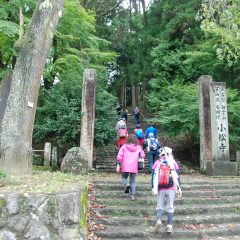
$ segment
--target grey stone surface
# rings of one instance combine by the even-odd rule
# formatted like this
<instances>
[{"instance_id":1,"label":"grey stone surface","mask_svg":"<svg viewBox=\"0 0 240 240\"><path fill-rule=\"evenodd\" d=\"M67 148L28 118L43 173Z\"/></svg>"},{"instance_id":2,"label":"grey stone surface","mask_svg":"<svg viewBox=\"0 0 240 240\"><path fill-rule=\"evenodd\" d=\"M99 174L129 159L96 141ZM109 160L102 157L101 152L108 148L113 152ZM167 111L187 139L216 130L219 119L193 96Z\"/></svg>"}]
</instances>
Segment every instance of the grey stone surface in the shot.
<instances>
[{"instance_id":1,"label":"grey stone surface","mask_svg":"<svg viewBox=\"0 0 240 240\"><path fill-rule=\"evenodd\" d=\"M79 229L77 228L65 227L67 228L63 228L60 232L59 236L60 236L59 240L82 240L85 238L81 237L79 239Z\"/></svg>"},{"instance_id":2,"label":"grey stone surface","mask_svg":"<svg viewBox=\"0 0 240 240\"><path fill-rule=\"evenodd\" d=\"M95 110L96 88L96 70L92 69L85 69L83 78L82 97L82 109L81 126L80 143L80 147L86 150L87 154L88 164L88 169L90 170L92 169L93 161L93 151L94 129Z\"/></svg>"},{"instance_id":3,"label":"grey stone surface","mask_svg":"<svg viewBox=\"0 0 240 240\"><path fill-rule=\"evenodd\" d=\"M80 200L82 195L87 199L86 182L83 183L75 183L73 188L69 186L57 193L26 194L20 193L5 193L0 195L0 240L60 240L58 239L67 240L73 240L86 239L86 229L81 229L80 224L80 219L86 219L86 213L81 212ZM83 207L87 209L87 205Z\"/></svg>"},{"instance_id":4,"label":"grey stone surface","mask_svg":"<svg viewBox=\"0 0 240 240\"><path fill-rule=\"evenodd\" d=\"M25 235L24 234L25 239L32 240L51 240L50 235L50 233L48 229L42 222L38 221L35 219L31 219L31 221L27 228Z\"/></svg>"},{"instance_id":5,"label":"grey stone surface","mask_svg":"<svg viewBox=\"0 0 240 240\"><path fill-rule=\"evenodd\" d=\"M64 157L61 163L61 171L65 172L69 172L69 173L85 175L88 174L88 163L87 154L86 150L78 147L74 147L70 149Z\"/></svg>"},{"instance_id":6,"label":"grey stone surface","mask_svg":"<svg viewBox=\"0 0 240 240\"><path fill-rule=\"evenodd\" d=\"M19 208L19 200L20 194L16 193L15 193L11 195L8 195L6 201L7 201L6 208L8 212L8 214L15 214L19 213L20 209ZM7 199L10 198L12 199Z\"/></svg>"},{"instance_id":7,"label":"grey stone surface","mask_svg":"<svg viewBox=\"0 0 240 240\"><path fill-rule=\"evenodd\" d=\"M210 101L210 95L209 88L210 84L212 81L212 77L208 75L204 75L199 78L199 113L200 135L200 168L202 171L206 171L206 161L210 161L212 158L212 148L211 129L211 122Z\"/></svg>"},{"instance_id":8,"label":"grey stone surface","mask_svg":"<svg viewBox=\"0 0 240 240\"><path fill-rule=\"evenodd\" d=\"M207 164L207 175L212 176L234 176L238 175L238 166L237 162L221 161L208 161Z\"/></svg>"},{"instance_id":9,"label":"grey stone surface","mask_svg":"<svg viewBox=\"0 0 240 240\"><path fill-rule=\"evenodd\" d=\"M24 231L26 226L27 226L31 219L31 215L30 217L29 213L25 213L21 214L13 215L13 216L9 218L7 225L9 228L15 232L22 232Z\"/></svg>"},{"instance_id":10,"label":"grey stone surface","mask_svg":"<svg viewBox=\"0 0 240 240\"><path fill-rule=\"evenodd\" d=\"M6 230L2 230L4 231L0 231L0 239L3 240L17 240L15 235L11 232Z\"/></svg>"},{"instance_id":11,"label":"grey stone surface","mask_svg":"<svg viewBox=\"0 0 240 240\"><path fill-rule=\"evenodd\" d=\"M46 142L44 146L44 166L49 166L51 161L51 144L50 142Z\"/></svg>"},{"instance_id":12,"label":"grey stone surface","mask_svg":"<svg viewBox=\"0 0 240 240\"><path fill-rule=\"evenodd\" d=\"M236 158L238 165L238 171L240 171L240 151L237 151L236 154Z\"/></svg>"},{"instance_id":13,"label":"grey stone surface","mask_svg":"<svg viewBox=\"0 0 240 240\"><path fill-rule=\"evenodd\" d=\"M228 123L227 104L226 83L224 82L212 82L210 85L210 98L211 114L212 148L212 160L215 161L229 161L229 142Z\"/></svg>"},{"instance_id":14,"label":"grey stone surface","mask_svg":"<svg viewBox=\"0 0 240 240\"><path fill-rule=\"evenodd\" d=\"M58 156L57 147L55 146L52 147L51 160L51 165L53 169L57 169L58 167Z\"/></svg>"}]
</instances>

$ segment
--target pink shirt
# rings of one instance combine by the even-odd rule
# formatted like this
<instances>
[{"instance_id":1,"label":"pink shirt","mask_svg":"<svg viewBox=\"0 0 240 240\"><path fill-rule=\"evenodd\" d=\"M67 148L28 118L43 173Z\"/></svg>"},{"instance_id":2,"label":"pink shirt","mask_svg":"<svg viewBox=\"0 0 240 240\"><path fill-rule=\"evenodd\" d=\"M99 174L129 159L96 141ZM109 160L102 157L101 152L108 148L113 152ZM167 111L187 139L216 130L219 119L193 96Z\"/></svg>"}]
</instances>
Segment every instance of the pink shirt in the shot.
<instances>
[{"instance_id":1,"label":"pink shirt","mask_svg":"<svg viewBox=\"0 0 240 240\"><path fill-rule=\"evenodd\" d=\"M138 164L139 152L141 156L141 157L145 158L145 154L140 145L132 144L124 144L120 149L117 156L117 161L121 162L121 172L127 172L134 173L138 173Z\"/></svg>"}]
</instances>

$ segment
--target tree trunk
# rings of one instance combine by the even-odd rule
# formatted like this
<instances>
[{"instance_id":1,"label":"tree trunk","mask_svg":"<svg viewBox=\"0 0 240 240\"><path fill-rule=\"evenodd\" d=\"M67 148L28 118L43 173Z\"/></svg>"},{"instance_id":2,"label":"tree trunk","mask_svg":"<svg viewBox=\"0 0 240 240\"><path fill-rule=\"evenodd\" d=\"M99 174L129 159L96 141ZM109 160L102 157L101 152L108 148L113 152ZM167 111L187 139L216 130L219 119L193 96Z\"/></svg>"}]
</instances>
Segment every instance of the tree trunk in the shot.
<instances>
[{"instance_id":1,"label":"tree trunk","mask_svg":"<svg viewBox=\"0 0 240 240\"><path fill-rule=\"evenodd\" d=\"M132 106L134 106L135 108L136 104L136 88L134 84L132 83L131 87L132 93Z\"/></svg>"},{"instance_id":2,"label":"tree trunk","mask_svg":"<svg viewBox=\"0 0 240 240\"><path fill-rule=\"evenodd\" d=\"M58 20L61 15L63 7L63 0L39 0L33 15L31 23L25 35L17 41L16 46L19 50L17 59L12 78L12 82L3 119L0 128L0 169L6 170L11 174L21 175L26 174L30 174L32 169L32 134L36 109L38 94L43 70L49 49L52 43L53 35L57 26Z\"/></svg>"}]
</instances>

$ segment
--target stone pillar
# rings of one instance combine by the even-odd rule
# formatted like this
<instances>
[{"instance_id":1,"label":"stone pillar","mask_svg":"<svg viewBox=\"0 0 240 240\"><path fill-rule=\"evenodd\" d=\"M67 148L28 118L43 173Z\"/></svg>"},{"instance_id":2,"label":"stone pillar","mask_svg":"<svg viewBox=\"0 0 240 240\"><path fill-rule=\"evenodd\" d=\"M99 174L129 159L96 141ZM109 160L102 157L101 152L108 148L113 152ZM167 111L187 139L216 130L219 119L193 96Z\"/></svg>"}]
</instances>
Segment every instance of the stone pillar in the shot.
<instances>
[{"instance_id":1,"label":"stone pillar","mask_svg":"<svg viewBox=\"0 0 240 240\"><path fill-rule=\"evenodd\" d=\"M95 101L96 79L96 71L93 69L86 69L84 72L83 84L82 91L82 110L81 127L80 144L80 148L82 148L86 150L88 159L88 167L90 171L92 169L93 159L93 149L94 131L95 109Z\"/></svg>"},{"instance_id":2,"label":"stone pillar","mask_svg":"<svg viewBox=\"0 0 240 240\"><path fill-rule=\"evenodd\" d=\"M229 144L228 123L227 104L226 87L226 83L222 82L213 82L210 86L210 101L211 107L212 137L213 135L212 142L212 158L213 160L222 161L229 161Z\"/></svg>"},{"instance_id":3,"label":"stone pillar","mask_svg":"<svg viewBox=\"0 0 240 240\"><path fill-rule=\"evenodd\" d=\"M209 75L203 75L198 79L199 83L199 108L200 140L200 167L201 171L205 172L206 170L206 162L211 161L212 159L212 154L211 123L210 101L210 96L209 87L212 82L212 77Z\"/></svg>"},{"instance_id":4,"label":"stone pillar","mask_svg":"<svg viewBox=\"0 0 240 240\"><path fill-rule=\"evenodd\" d=\"M210 97L211 119L211 124L212 146L212 161L207 163L207 175L237 175L237 162L230 162L229 157L229 142L228 125L227 102L226 87L226 83L222 82L212 82L210 85Z\"/></svg>"},{"instance_id":5,"label":"stone pillar","mask_svg":"<svg viewBox=\"0 0 240 240\"><path fill-rule=\"evenodd\" d=\"M238 164L238 171L240 171L240 151L237 151L236 154L236 160Z\"/></svg>"},{"instance_id":6,"label":"stone pillar","mask_svg":"<svg viewBox=\"0 0 240 240\"><path fill-rule=\"evenodd\" d=\"M51 161L51 165L52 169L57 169L58 167L58 156L57 147L55 146L52 147Z\"/></svg>"},{"instance_id":7,"label":"stone pillar","mask_svg":"<svg viewBox=\"0 0 240 240\"><path fill-rule=\"evenodd\" d=\"M50 166L51 156L51 144L50 142L46 142L44 146L44 166Z\"/></svg>"}]
</instances>

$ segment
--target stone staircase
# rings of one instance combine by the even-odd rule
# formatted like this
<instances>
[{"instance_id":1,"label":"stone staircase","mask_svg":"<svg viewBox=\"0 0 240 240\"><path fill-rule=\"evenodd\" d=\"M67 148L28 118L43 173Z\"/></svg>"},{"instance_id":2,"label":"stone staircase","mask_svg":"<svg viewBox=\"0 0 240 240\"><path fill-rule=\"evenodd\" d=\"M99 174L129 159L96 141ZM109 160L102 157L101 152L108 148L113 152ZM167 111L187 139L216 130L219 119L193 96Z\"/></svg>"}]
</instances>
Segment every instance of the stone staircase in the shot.
<instances>
[{"instance_id":1,"label":"stone staircase","mask_svg":"<svg viewBox=\"0 0 240 240\"><path fill-rule=\"evenodd\" d=\"M116 149L116 142L115 144L111 144L104 146L98 147L100 148L95 149L95 160L93 166L97 171L104 172L114 172L116 167L116 156L118 152ZM129 114L128 117L128 123L127 130L128 128L128 133L134 133L135 126L134 119L133 115ZM140 123L144 133L148 125L144 118L140 116ZM148 172L149 167L148 166L148 162L147 155L146 153L145 162L145 169L141 170L141 172Z\"/></svg>"},{"instance_id":2,"label":"stone staircase","mask_svg":"<svg viewBox=\"0 0 240 240\"><path fill-rule=\"evenodd\" d=\"M89 194L92 201L89 216L96 216L91 219L93 225L89 234L89 239L113 240L128 239L140 240L145 239L149 240L160 239L174 239L178 240L197 239L211 240L222 239L230 240L231 239L240 239L240 178L213 178L197 175L182 175L181 178L183 194L183 199L175 199L174 232L170 234L165 233L166 221L166 212L164 213L163 226L157 234L154 230L156 221L155 217L156 197L151 195L150 182L150 174L138 174L136 181L136 201L130 201L121 184L119 174L106 174L99 176L96 175L92 177L91 185Z\"/></svg>"}]
</instances>

